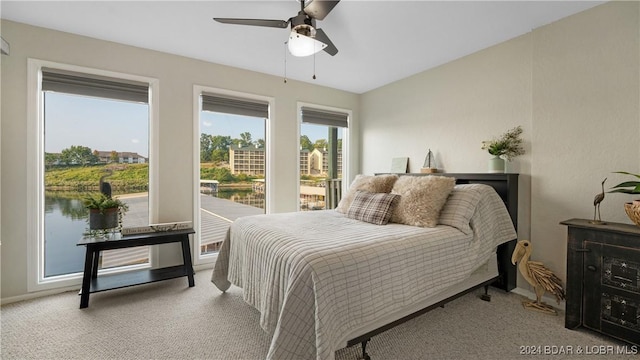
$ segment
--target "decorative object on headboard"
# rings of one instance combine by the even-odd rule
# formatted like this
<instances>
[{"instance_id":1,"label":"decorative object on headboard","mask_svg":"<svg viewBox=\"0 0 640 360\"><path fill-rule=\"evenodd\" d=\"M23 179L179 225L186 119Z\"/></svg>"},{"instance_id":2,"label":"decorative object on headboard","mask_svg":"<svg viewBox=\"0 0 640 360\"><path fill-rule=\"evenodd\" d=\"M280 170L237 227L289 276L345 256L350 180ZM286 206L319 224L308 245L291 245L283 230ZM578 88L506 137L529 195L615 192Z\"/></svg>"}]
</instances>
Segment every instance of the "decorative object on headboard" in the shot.
<instances>
[{"instance_id":1,"label":"decorative object on headboard","mask_svg":"<svg viewBox=\"0 0 640 360\"><path fill-rule=\"evenodd\" d=\"M10 51L10 46L9 44L4 38L0 37L0 53L3 55L9 55Z\"/></svg>"},{"instance_id":2,"label":"decorative object on headboard","mask_svg":"<svg viewBox=\"0 0 640 360\"><path fill-rule=\"evenodd\" d=\"M430 148L427 154L422 168L421 169L421 173L437 173L437 166L432 152Z\"/></svg>"},{"instance_id":3,"label":"decorative object on headboard","mask_svg":"<svg viewBox=\"0 0 640 360\"><path fill-rule=\"evenodd\" d=\"M400 157L396 158L393 158L392 161L391 169L390 173L407 173L408 171L408 157Z\"/></svg>"},{"instance_id":4,"label":"decorative object on headboard","mask_svg":"<svg viewBox=\"0 0 640 360\"><path fill-rule=\"evenodd\" d=\"M487 151L494 156L489 162L489 173L501 173L505 171L505 160L510 161L517 156L524 154L524 149L522 146L523 139L519 136L522 134L523 130L521 126L517 126L501 135L499 138L488 141L482 141L482 149Z\"/></svg>"},{"instance_id":5,"label":"decorative object on headboard","mask_svg":"<svg viewBox=\"0 0 640 360\"><path fill-rule=\"evenodd\" d=\"M602 191L596 195L595 195L593 203L594 207L594 216L593 220L589 221L589 222L593 224L597 224L602 225L607 223L602 221L601 222L600 209L600 203L604 200L605 196L604 187L604 183L606 182L607 178L606 178L601 182ZM596 216L596 211L597 213L597 219Z\"/></svg>"},{"instance_id":6,"label":"decorative object on headboard","mask_svg":"<svg viewBox=\"0 0 640 360\"><path fill-rule=\"evenodd\" d=\"M549 292L555 296L558 303L565 298L565 293L562 286L561 280L549 269L541 262L529 261L529 259L533 249L531 243L527 240L520 240L517 244L512 256L512 264L518 263L518 269L524 278L534 289L536 297L536 301L523 301L523 305L526 309L535 310L551 314L557 315L556 310L551 306L545 303L541 299L545 292Z\"/></svg>"}]
</instances>

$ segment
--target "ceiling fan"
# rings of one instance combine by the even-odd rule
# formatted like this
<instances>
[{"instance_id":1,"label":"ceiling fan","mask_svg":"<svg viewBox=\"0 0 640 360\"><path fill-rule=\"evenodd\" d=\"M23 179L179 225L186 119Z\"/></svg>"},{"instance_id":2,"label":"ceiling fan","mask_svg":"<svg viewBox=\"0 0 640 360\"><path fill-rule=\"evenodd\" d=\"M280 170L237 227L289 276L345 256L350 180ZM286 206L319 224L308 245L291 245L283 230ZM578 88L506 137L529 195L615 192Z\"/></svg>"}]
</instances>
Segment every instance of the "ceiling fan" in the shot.
<instances>
[{"instance_id":1,"label":"ceiling fan","mask_svg":"<svg viewBox=\"0 0 640 360\"><path fill-rule=\"evenodd\" d=\"M231 24L284 28L291 26L291 32L287 42L290 53L295 56L307 56L312 55L322 50L333 56L337 54L338 50L323 30L316 27L316 20L323 20L326 16L337 4L339 0L334 1L326 0L299 0L301 8L297 15L286 20L247 19L231 18L213 18L216 22Z\"/></svg>"}]
</instances>

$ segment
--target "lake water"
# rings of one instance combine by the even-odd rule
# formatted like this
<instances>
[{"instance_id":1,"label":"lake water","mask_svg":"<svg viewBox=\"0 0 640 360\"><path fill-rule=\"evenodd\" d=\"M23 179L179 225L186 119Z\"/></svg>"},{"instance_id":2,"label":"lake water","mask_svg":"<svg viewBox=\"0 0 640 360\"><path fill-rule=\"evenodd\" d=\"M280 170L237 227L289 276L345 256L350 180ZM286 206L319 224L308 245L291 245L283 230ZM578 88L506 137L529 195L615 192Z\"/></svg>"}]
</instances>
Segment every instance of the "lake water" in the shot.
<instances>
[{"instance_id":1,"label":"lake water","mask_svg":"<svg viewBox=\"0 0 640 360\"><path fill-rule=\"evenodd\" d=\"M84 268L85 246L75 246L79 240L88 230L88 210L84 208L82 201L82 193L64 192L52 192L45 193L45 214L44 218L45 252L44 266L45 277L82 272ZM134 198L126 198L122 200L130 206L130 210L123 219L123 226L143 226L148 225L148 211L144 212L148 205L146 195ZM221 191L214 196L257 207L264 208L264 194L255 194L251 191L234 191ZM133 207L140 209L143 211L136 211Z\"/></svg>"},{"instance_id":2,"label":"lake water","mask_svg":"<svg viewBox=\"0 0 640 360\"><path fill-rule=\"evenodd\" d=\"M81 198L71 199L67 197L61 197L53 195L45 195L45 214L44 218L45 226L45 259L44 263L45 273L45 277L79 272L83 271L85 252L85 247L75 246L88 226L87 222L88 212L83 206Z\"/></svg>"}]
</instances>

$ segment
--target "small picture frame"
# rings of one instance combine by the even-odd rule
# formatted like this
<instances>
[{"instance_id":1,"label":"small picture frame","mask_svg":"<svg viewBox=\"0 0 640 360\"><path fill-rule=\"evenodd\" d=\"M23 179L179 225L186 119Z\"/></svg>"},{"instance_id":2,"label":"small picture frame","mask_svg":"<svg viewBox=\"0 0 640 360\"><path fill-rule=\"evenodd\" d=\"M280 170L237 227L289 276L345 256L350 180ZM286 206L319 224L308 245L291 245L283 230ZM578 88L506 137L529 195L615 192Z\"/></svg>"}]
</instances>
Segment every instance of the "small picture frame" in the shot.
<instances>
[{"instance_id":1,"label":"small picture frame","mask_svg":"<svg viewBox=\"0 0 640 360\"><path fill-rule=\"evenodd\" d=\"M396 158L392 159L391 169L390 173L407 173L408 171L408 157L400 157Z\"/></svg>"}]
</instances>

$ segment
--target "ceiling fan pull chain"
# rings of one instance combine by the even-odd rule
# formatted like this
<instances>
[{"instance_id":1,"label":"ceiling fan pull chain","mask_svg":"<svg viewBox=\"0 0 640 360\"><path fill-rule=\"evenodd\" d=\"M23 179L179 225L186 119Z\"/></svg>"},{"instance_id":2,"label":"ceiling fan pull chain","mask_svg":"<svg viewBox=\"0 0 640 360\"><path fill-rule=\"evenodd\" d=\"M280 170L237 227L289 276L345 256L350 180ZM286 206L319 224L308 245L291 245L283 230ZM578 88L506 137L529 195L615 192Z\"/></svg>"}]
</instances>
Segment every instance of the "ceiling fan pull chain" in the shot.
<instances>
[{"instance_id":1,"label":"ceiling fan pull chain","mask_svg":"<svg viewBox=\"0 0 640 360\"><path fill-rule=\"evenodd\" d=\"M284 83L287 83L287 76L286 72L287 64L287 42L284 42Z\"/></svg>"},{"instance_id":2,"label":"ceiling fan pull chain","mask_svg":"<svg viewBox=\"0 0 640 360\"><path fill-rule=\"evenodd\" d=\"M313 75L312 79L315 80L316 78L315 69L316 71L316 54L314 51L313 58Z\"/></svg>"}]
</instances>

